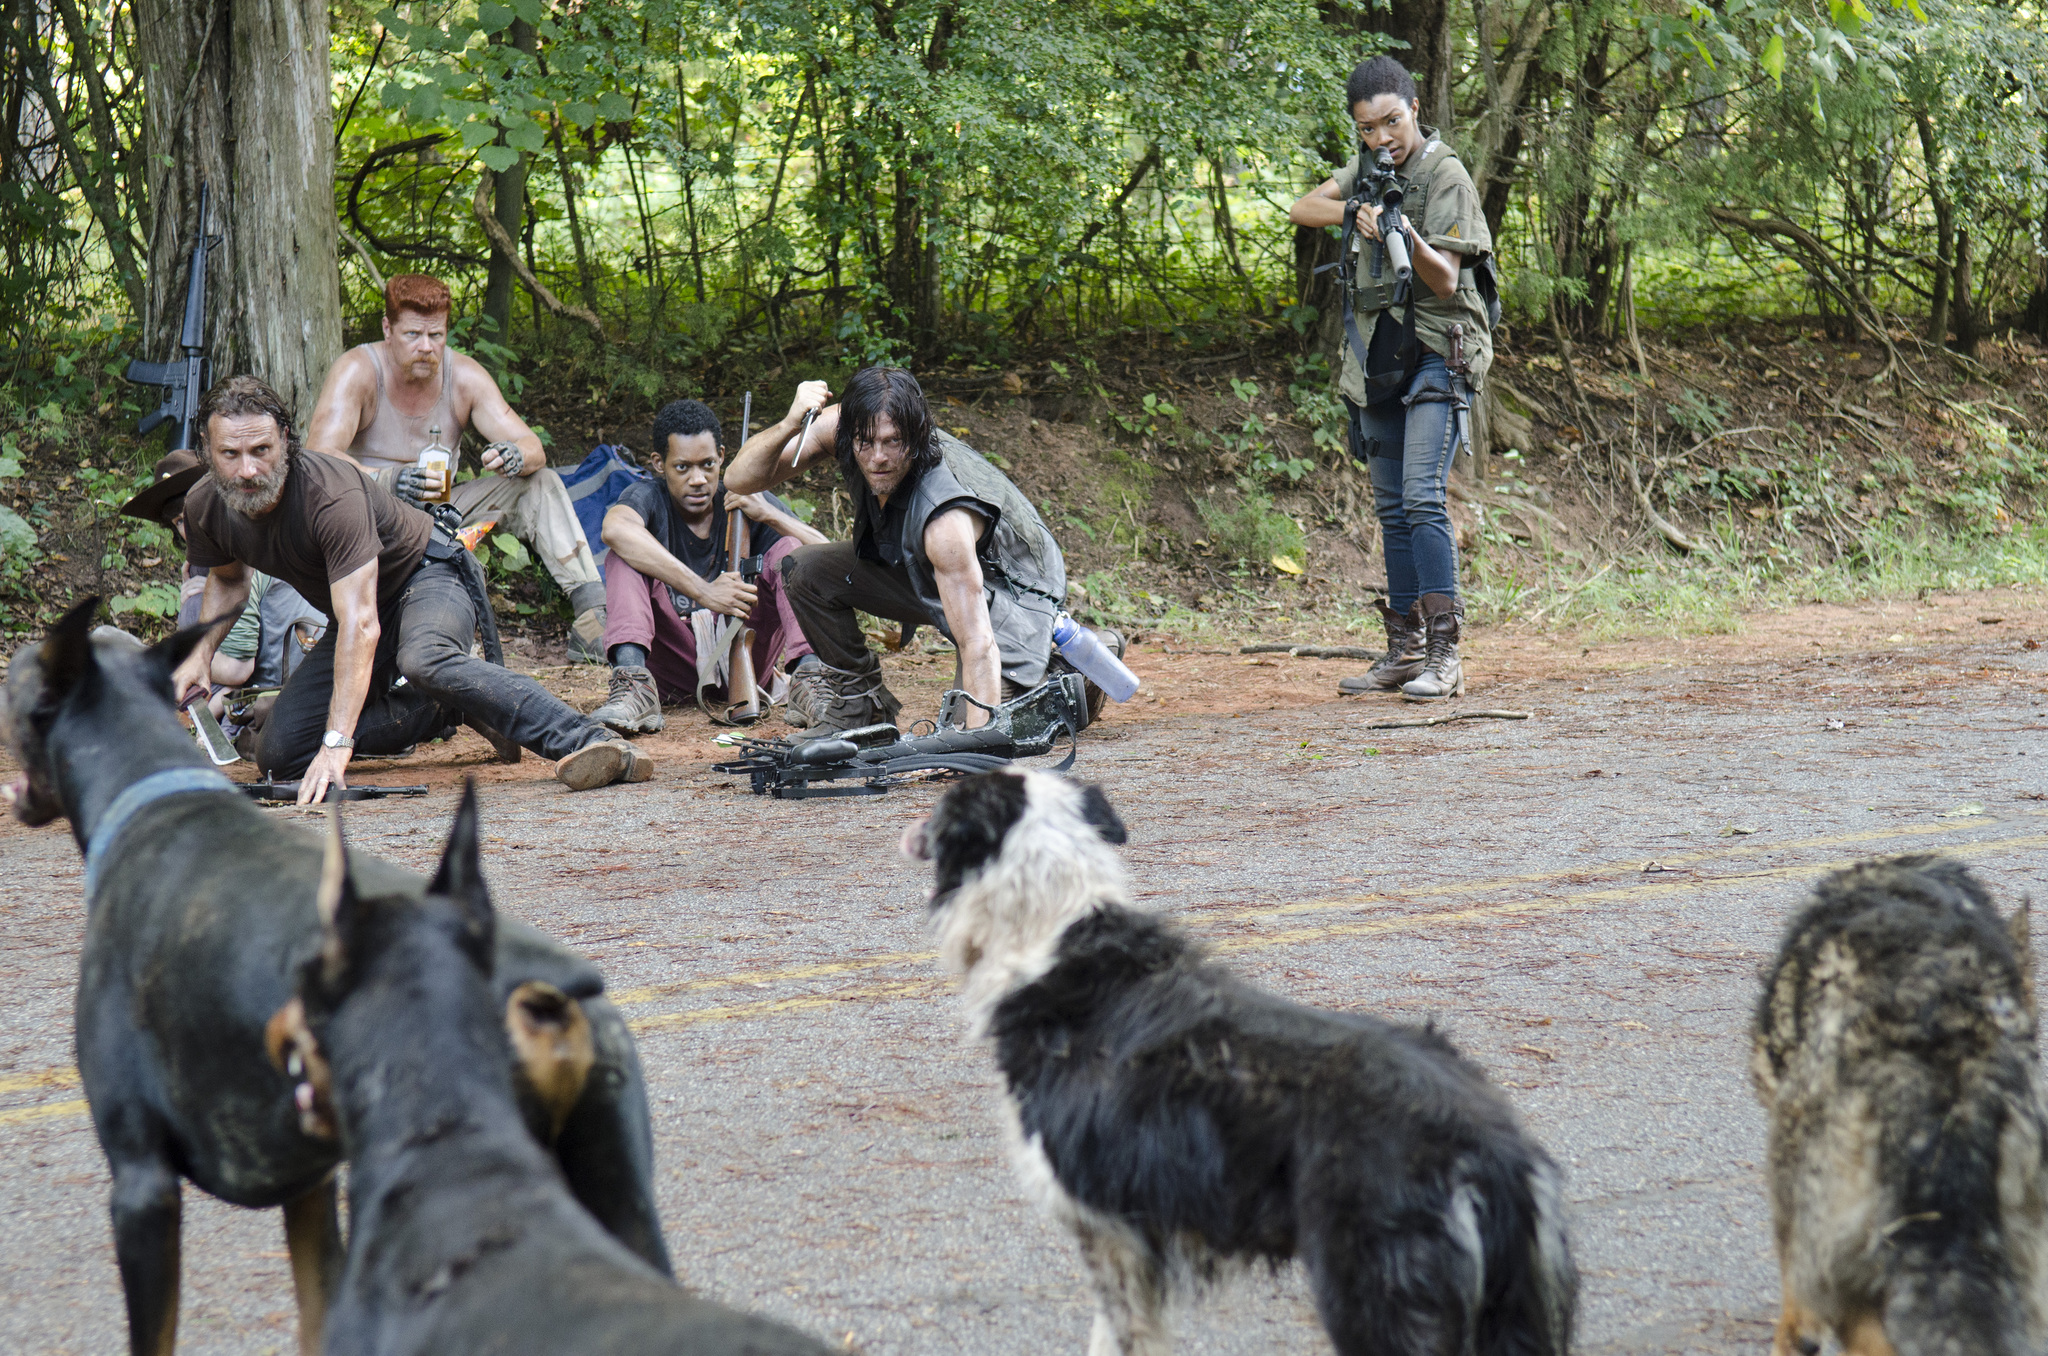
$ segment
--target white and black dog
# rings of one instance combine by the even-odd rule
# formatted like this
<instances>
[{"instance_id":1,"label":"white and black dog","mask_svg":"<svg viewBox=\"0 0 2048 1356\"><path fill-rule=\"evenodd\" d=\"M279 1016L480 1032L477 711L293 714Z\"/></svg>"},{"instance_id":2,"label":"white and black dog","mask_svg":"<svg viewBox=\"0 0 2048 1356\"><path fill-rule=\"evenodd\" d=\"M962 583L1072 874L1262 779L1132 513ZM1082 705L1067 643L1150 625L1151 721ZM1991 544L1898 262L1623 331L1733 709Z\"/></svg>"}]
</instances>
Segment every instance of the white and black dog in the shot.
<instances>
[{"instance_id":1,"label":"white and black dog","mask_svg":"<svg viewBox=\"0 0 2048 1356\"><path fill-rule=\"evenodd\" d=\"M1170 1350L1164 1312L1170 1293L1212 1279L1229 1262L1303 1260L1325 1330L1344 1356L1562 1356L1569 1346L1577 1278L1565 1237L1559 1172L1483 1073L1433 1030L1300 1006L1251 986L1212 961L1181 931L1129 907L1125 870L1111 844L1124 842L1124 828L1100 790L1044 773L1004 770L965 779L904 835L904 851L936 867L931 905L945 960L961 974L975 1033L990 1040L1006 1081L1015 1160L1024 1183L1076 1236L1098 1292L1091 1356L1157 1356Z\"/></svg>"}]
</instances>

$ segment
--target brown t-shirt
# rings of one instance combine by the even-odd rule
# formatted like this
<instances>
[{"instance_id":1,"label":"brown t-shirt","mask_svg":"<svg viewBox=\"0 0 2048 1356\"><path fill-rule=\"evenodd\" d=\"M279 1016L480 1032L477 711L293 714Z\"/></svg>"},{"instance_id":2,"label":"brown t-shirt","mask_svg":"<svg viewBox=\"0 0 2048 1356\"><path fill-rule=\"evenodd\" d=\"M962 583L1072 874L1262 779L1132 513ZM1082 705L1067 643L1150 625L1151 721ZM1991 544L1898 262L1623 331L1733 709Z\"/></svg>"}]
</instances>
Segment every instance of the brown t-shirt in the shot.
<instances>
[{"instance_id":1,"label":"brown t-shirt","mask_svg":"<svg viewBox=\"0 0 2048 1356\"><path fill-rule=\"evenodd\" d=\"M296 453L278 506L261 518L250 518L226 506L209 474L192 487L185 506L189 563L209 568L237 562L281 579L327 616L334 616L329 582L350 575L374 558L378 563L378 603L381 611L393 602L422 559L432 533L431 519L422 511L401 503L354 464L322 453L303 451Z\"/></svg>"}]
</instances>

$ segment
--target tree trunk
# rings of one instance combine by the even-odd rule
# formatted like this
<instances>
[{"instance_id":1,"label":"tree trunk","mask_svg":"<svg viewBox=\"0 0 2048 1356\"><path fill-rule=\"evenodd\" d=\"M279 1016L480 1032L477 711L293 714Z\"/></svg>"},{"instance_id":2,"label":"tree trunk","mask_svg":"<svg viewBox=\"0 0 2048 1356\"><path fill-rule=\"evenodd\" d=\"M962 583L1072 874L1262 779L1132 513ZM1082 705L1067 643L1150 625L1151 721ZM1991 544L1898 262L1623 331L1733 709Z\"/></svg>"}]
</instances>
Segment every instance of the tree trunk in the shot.
<instances>
[{"instance_id":1,"label":"tree trunk","mask_svg":"<svg viewBox=\"0 0 2048 1356\"><path fill-rule=\"evenodd\" d=\"M1945 342L1949 326L1951 287L1951 266L1955 259L1955 214L1942 171L1940 153L1931 118L1925 110L1915 110L1915 120L1928 176L1930 200L1936 214L1937 244L1933 275L1927 339L1938 345Z\"/></svg>"},{"instance_id":2,"label":"tree trunk","mask_svg":"<svg viewBox=\"0 0 2048 1356\"><path fill-rule=\"evenodd\" d=\"M483 314L489 340L500 345L508 345L516 273L515 260L494 247L488 264ZM510 239L517 242L524 234L527 199L526 190L530 157L522 152L514 163L504 171L491 171L495 217ZM537 50L537 33L531 24L517 18L510 25L509 42L519 50L532 56ZM497 361L486 364L502 377Z\"/></svg>"},{"instance_id":3,"label":"tree trunk","mask_svg":"<svg viewBox=\"0 0 2048 1356\"><path fill-rule=\"evenodd\" d=\"M1969 357L1975 357L1980 338L1980 330L1975 305L1970 233L1966 228L1957 231L1956 260L1952 286L1952 309L1957 351Z\"/></svg>"},{"instance_id":4,"label":"tree trunk","mask_svg":"<svg viewBox=\"0 0 2048 1356\"><path fill-rule=\"evenodd\" d=\"M211 188L210 230L224 238L209 260L207 322L213 378L251 372L273 385L304 421L342 344L336 222L333 204L333 138L327 7L318 0L136 0L138 47L145 76L144 144L161 183L152 192L145 343L153 358L173 356L179 334L199 184Z\"/></svg>"},{"instance_id":5,"label":"tree trunk","mask_svg":"<svg viewBox=\"0 0 2048 1356\"><path fill-rule=\"evenodd\" d=\"M1374 10L1364 19L1387 36L1408 44L1390 52L1415 77L1421 106L1421 122L1449 134L1453 117L1452 97L1453 59L1448 0L1392 0L1385 10Z\"/></svg>"}]
</instances>

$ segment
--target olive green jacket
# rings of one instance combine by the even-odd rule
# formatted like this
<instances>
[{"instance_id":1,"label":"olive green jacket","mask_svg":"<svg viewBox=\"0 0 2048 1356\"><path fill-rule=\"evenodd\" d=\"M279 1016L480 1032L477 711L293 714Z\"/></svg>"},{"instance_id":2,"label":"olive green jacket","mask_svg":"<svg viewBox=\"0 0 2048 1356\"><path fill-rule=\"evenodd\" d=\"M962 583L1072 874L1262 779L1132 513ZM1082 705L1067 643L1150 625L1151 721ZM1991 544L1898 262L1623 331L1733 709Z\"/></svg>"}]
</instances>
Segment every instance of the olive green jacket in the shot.
<instances>
[{"instance_id":1,"label":"olive green jacket","mask_svg":"<svg viewBox=\"0 0 2048 1356\"><path fill-rule=\"evenodd\" d=\"M1440 298L1417 278L1413 282L1416 335L1421 345L1450 360L1450 325L1462 322L1468 382L1477 390L1493 361L1486 308L1474 280L1471 265L1491 253L1491 239L1478 197L1467 170L1434 129L1423 126L1424 146L1396 171L1404 190L1403 213L1432 248L1462 256L1457 288L1450 298ZM1400 326L1404 309L1393 306L1396 280L1389 266L1378 279L1371 276L1377 242L1360 236L1362 248L1355 271L1353 303L1362 340L1371 345L1374 322ZM1356 405L1366 403L1365 354L1348 352L1340 366L1339 391ZM1361 174L1357 157L1333 176L1337 189L1348 200Z\"/></svg>"}]
</instances>

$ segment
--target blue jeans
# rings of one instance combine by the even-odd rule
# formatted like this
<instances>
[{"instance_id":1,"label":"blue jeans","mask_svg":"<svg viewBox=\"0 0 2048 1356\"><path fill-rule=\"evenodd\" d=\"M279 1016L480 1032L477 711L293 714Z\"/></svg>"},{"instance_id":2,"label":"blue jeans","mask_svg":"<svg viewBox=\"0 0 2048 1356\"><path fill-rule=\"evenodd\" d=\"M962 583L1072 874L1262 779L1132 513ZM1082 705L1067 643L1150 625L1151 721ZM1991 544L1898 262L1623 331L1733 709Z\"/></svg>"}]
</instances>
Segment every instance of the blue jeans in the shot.
<instances>
[{"instance_id":1,"label":"blue jeans","mask_svg":"<svg viewBox=\"0 0 2048 1356\"><path fill-rule=\"evenodd\" d=\"M1469 401L1469 387L1449 371L1441 355L1426 353L1403 395L1367 407L1349 406L1351 454L1367 464L1384 545L1390 606L1404 614L1423 593L1457 597L1457 552L1446 504L1449 469L1468 427L1457 407Z\"/></svg>"}]
</instances>

